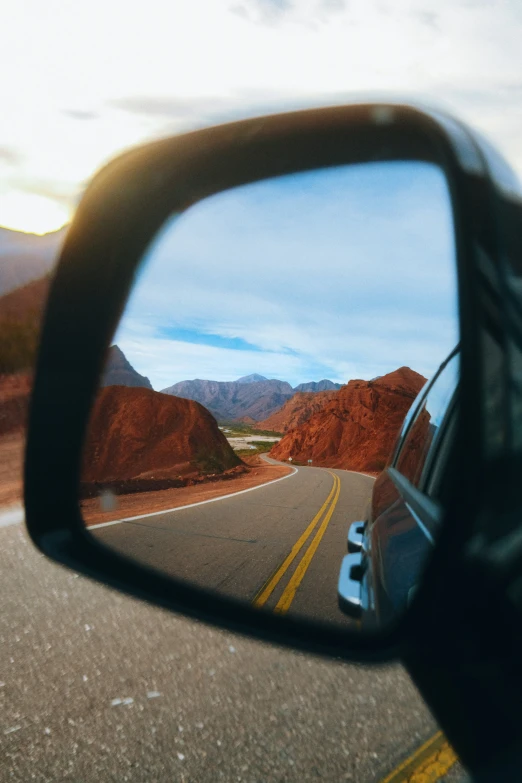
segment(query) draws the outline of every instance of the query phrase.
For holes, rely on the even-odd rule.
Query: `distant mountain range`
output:
[[[254,373],[230,382],[203,380],[182,381],[162,391],[168,394],[202,403],[219,421],[242,420],[252,423],[268,418],[298,391],[305,389],[314,392],[339,389],[340,385],[328,380],[301,384],[294,389],[289,383]],[[39,335],[40,322],[50,286],[50,276],[48,275],[0,296],[0,373],[18,372],[32,369]],[[108,351],[105,369],[100,382],[101,387],[117,385],[152,389],[149,379],[141,375],[133,368],[117,345],[112,345]],[[18,241],[22,246],[26,240],[17,236],[17,232],[11,232],[0,229],[4,233],[10,235],[9,240],[14,248]],[[38,239],[49,240],[49,235]],[[0,249],[0,273],[2,262]]]
[[[236,383],[243,384],[247,384],[266,381],[269,379],[259,374],[255,373],[250,375],[241,377],[242,378],[237,379]]]
[[[270,379],[258,374],[252,374],[230,382],[205,380],[199,379],[182,381],[162,390],[163,393],[197,401],[210,410],[219,421],[241,420],[255,422],[268,418],[299,390],[303,387],[312,392],[338,389],[342,386],[327,380],[302,384],[294,389],[288,382],[277,379]]]
[[[196,379],[179,382],[163,390],[163,393],[197,401],[206,407],[220,421],[243,419],[257,421],[265,418],[282,406],[285,401],[294,394],[293,390],[289,383],[275,379],[264,379],[260,381],[245,381],[241,379],[233,382],[224,382]]]
[[[15,231],[0,227],[0,295],[15,289],[30,281],[43,277],[55,266],[68,227],[41,236]]]
[[[300,384],[294,388],[294,392],[310,392],[335,391],[341,388],[342,384],[335,383],[327,379],[316,382],[313,381]]]

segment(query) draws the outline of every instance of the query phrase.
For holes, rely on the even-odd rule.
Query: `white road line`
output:
[[[289,478],[298,472],[298,468],[293,467],[292,472],[280,478],[267,482],[263,484],[233,493],[186,505],[160,511],[135,516],[93,525],[88,525],[87,529],[92,530],[141,519],[157,516],[163,514],[175,512],[226,499],[235,497],[242,494],[266,487],[270,485]]]
[[[6,509],[0,513],[0,528],[18,524],[24,521],[25,515],[24,508],[21,506],[14,506]]]
[[[327,469],[335,471],[340,471],[356,475],[359,475],[364,476],[370,478],[375,482],[377,477],[371,475],[360,471],[355,471],[339,468],[325,468]]]
[[[89,529],[96,529],[157,515],[181,510],[225,499],[261,488],[285,479],[290,477],[298,472],[298,468],[292,466],[292,472],[288,475],[254,487],[196,503],[162,511],[112,521],[88,526]],[[24,508],[21,506],[15,506],[6,509],[0,513],[0,528],[7,527],[24,522],[25,516]],[[375,477],[362,473],[354,471],[342,471],[367,476],[375,480]],[[277,462],[275,460],[269,462],[273,464]]]

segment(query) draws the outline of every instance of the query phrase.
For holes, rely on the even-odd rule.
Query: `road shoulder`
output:
[[[295,471],[291,467],[279,464],[270,464],[260,460],[249,473],[227,481],[197,485],[158,491],[121,495],[113,498],[114,507],[109,510],[102,510],[99,497],[81,501],[81,507],[87,526],[99,524],[124,518],[169,510],[212,500],[262,486],[278,479],[286,477]]]

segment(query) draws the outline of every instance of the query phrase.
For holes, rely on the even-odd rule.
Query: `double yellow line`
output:
[[[333,479],[333,485],[326,500],[303,533],[294,545],[287,557],[263,586],[252,602],[253,607],[260,608],[264,606],[310,537],[324,514],[323,520],[277,603],[273,611],[283,614],[287,612],[325,533],[339,498],[341,483],[337,475],[329,471]],[[440,730],[380,782],[383,783],[423,783],[440,780],[459,759]]]
[[[380,783],[437,783],[459,759],[440,730],[421,746],[408,758],[404,761],[391,773],[384,778]]]
[[[324,518],[311,542],[276,605],[274,611],[283,614],[287,612],[303,579],[315,553],[323,537],[334,511],[340,494],[341,482],[337,475],[329,471],[333,479],[333,486],[326,500],[303,533],[294,545],[286,558],[257,594],[252,603],[254,607],[259,608],[264,606],[283,577],[311,535],[324,513]]]

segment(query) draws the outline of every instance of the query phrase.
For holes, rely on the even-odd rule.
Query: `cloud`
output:
[[[278,12],[282,12],[290,10],[293,6],[292,0],[250,0],[251,3],[257,5],[258,7],[263,9],[274,10]]]
[[[86,121],[93,120],[98,118],[98,113],[92,111],[73,109],[66,109],[62,112],[67,116],[75,120]]]
[[[426,26],[438,32],[442,31],[441,30],[439,15],[433,11],[425,11],[419,10],[413,12],[413,17],[418,20],[421,24]]]
[[[248,20],[249,16],[248,11],[246,7],[239,4],[235,4],[237,5],[230,6],[229,10],[233,15],[237,16],[242,19]]]
[[[243,0],[243,3],[232,5],[229,9],[232,14],[255,24],[274,26],[279,23],[286,22],[296,23],[312,30],[317,29],[316,22],[326,22],[331,15],[339,15],[347,9],[348,5],[346,0],[312,0],[296,2],[289,0]]]
[[[73,210],[79,202],[85,188],[83,182],[78,185],[69,183],[62,183],[55,181],[31,181],[33,182],[21,184],[21,191],[43,197],[51,200],[66,207],[70,210]]]
[[[343,11],[347,8],[347,4],[346,0],[320,0],[318,5],[319,10],[328,13],[339,13]]]
[[[10,166],[15,166],[22,162],[23,158],[22,154],[14,148],[6,145],[0,145],[0,161]]]
[[[108,101],[108,106],[133,114],[161,118],[188,119],[197,118],[213,109],[223,106],[224,100],[210,97],[189,98],[141,96],[137,95],[114,99]]]
[[[265,25],[272,26],[285,19],[292,16],[296,5],[290,0],[243,0],[243,3],[238,3],[229,7],[231,13],[239,18],[258,25]]]
[[[17,162],[3,156],[3,163],[23,169],[23,183],[32,179],[82,182],[112,156],[132,145],[203,124],[266,112],[351,100],[354,96],[388,92],[407,98],[420,96],[432,103],[440,103],[488,135],[522,173],[522,116],[519,110],[519,76],[522,71],[521,23],[522,6],[518,0],[492,3],[487,0],[423,0],[396,0],[387,4],[362,0],[300,0],[277,2],[254,0],[147,1],[129,13],[125,0],[93,0],[88,4],[62,4],[59,15],[46,14],[40,0],[8,1],[9,31],[0,53],[0,68],[10,76],[1,84],[2,116],[0,148],[17,151]],[[20,179],[5,184],[12,191],[21,187]],[[18,41],[25,41],[23,55]]]
[[[330,375],[334,381],[339,381],[336,370],[322,363],[311,368],[302,358],[276,353],[260,353],[256,351],[237,351],[205,345],[200,345],[139,335],[124,334],[117,338],[118,344],[136,368],[150,379],[154,388],[160,390],[171,385],[179,380],[199,378],[232,381],[242,376],[257,372],[271,378],[311,380],[311,376],[317,379]]]
[[[353,377],[372,378],[405,364],[428,376],[457,342],[455,274],[449,207],[442,177],[433,167],[419,164],[372,164],[298,175],[248,186],[207,199],[168,223],[148,252],[115,339],[139,371],[149,377],[156,389],[193,376],[226,381],[250,372],[276,373],[293,384],[325,377],[344,382]],[[159,355],[164,350],[169,357],[168,362]]]
[[[270,16],[283,14],[292,11],[294,4],[291,0],[245,0],[246,5],[255,8],[260,14]]]

